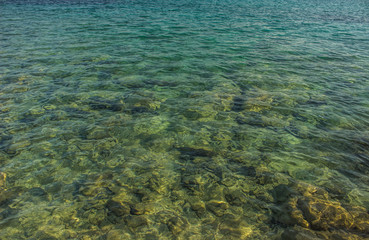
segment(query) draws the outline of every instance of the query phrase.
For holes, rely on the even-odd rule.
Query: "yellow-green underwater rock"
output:
[[[357,236],[369,234],[369,215],[366,209],[358,206],[346,206],[335,200],[330,199],[327,192],[323,189],[307,184],[298,183],[290,186],[284,185],[280,185],[273,189],[273,194],[276,204],[272,209],[274,213],[274,220],[288,226],[293,226],[297,225],[307,229],[311,229],[315,231],[334,231],[337,236],[329,235],[328,239],[362,239]],[[300,239],[295,236],[303,237],[304,233],[296,233],[293,235],[297,238],[288,238],[291,239]],[[340,231],[344,231],[343,238],[337,238],[341,236]]]

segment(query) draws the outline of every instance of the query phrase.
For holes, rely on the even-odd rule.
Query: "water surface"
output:
[[[340,1],[293,0],[279,1],[223,0],[215,1],[173,0],[153,1],[2,1],[0,8],[0,239],[301,239],[305,237],[324,239],[367,239],[369,235],[369,37],[369,3],[363,0]]]

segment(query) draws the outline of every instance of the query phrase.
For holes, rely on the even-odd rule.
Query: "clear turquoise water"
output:
[[[369,235],[369,6],[367,1],[316,0],[208,1],[0,1],[0,239],[308,239],[367,239]]]

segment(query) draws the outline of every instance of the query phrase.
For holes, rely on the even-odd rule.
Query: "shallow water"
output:
[[[367,1],[316,0],[256,1],[246,0],[192,1],[1,1],[0,8],[0,239],[301,239],[305,237],[324,239],[365,239],[369,237],[369,37],[369,6]]]

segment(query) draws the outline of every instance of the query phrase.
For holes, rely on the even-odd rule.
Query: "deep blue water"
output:
[[[0,239],[368,239],[369,230],[369,2],[364,0],[341,1],[337,0],[193,1],[0,1]]]

